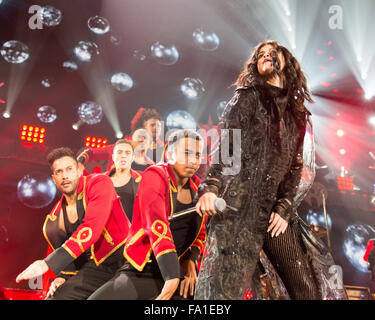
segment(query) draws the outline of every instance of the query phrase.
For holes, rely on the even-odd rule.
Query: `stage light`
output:
[[[120,130],[118,133],[117,131],[116,137],[119,139],[123,138],[123,134]]]
[[[346,150],[344,149],[340,149],[339,151],[340,155],[345,155],[346,154]]]
[[[375,126],[375,116],[371,116],[368,121],[370,124]]]
[[[365,96],[364,96],[366,100],[371,100],[373,96],[371,93],[365,93]]]
[[[341,137],[344,136],[344,131],[340,129],[338,130],[337,131],[337,136]]]
[[[4,111],[3,113],[3,117],[6,118],[10,118],[10,113],[8,111]]]
[[[85,145],[86,147],[97,148],[104,148],[107,146],[107,142],[108,140],[103,138],[87,136],[85,139]]]
[[[362,73],[361,78],[364,80],[368,79],[367,78],[367,73]]]
[[[6,101],[1,99],[0,98],[0,103],[6,103]],[[1,82],[0,85],[1,88],[4,84],[4,82]],[[0,1],[0,3],[1,3],[1,2]]]
[[[23,125],[21,129],[20,138],[21,141],[25,141],[42,144],[44,143],[45,134],[46,130],[45,128],[41,128],[37,126],[33,126]]]

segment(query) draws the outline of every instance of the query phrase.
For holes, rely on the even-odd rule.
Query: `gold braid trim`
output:
[[[173,239],[170,237],[166,236],[168,229],[167,224],[160,220],[155,220],[153,224],[152,225],[151,231],[157,236],[158,236],[158,239],[153,243],[152,248],[153,249],[158,245],[161,240],[167,240],[173,242]],[[158,226],[156,225],[159,224]]]

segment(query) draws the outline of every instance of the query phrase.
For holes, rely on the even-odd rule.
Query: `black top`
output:
[[[176,249],[179,256],[183,253],[184,249],[183,249],[186,245],[187,239],[189,239],[189,234],[194,233],[195,227],[195,219],[196,221],[195,213],[189,213],[182,217],[171,221],[170,224],[171,231]],[[175,209],[174,214],[189,208],[193,207],[193,202],[188,204],[184,204],[177,200]]]
[[[282,117],[286,109],[288,102],[288,91],[286,88],[282,88],[265,83],[265,89],[270,97],[274,98],[274,100],[275,104],[278,109],[280,118]]]
[[[150,165],[151,164],[142,165],[144,164],[139,164],[134,161],[131,166],[131,167],[133,170],[142,172],[146,170]]]
[[[133,211],[134,199],[135,201],[135,196],[133,192],[132,183],[131,178],[128,183],[120,187],[115,187],[116,192],[120,197],[121,202],[124,210],[130,222],[132,221]]]
[[[73,223],[71,223],[68,219],[67,215],[66,206],[64,202],[62,204],[63,213],[64,225],[67,237],[68,238],[70,238],[73,234],[77,228],[77,227],[83,222],[78,219]]]
[[[159,157],[163,156],[162,155],[164,150],[164,146],[162,145],[156,144],[156,148],[154,149],[148,149],[146,153],[147,156],[155,162],[163,161],[163,159]]]
[[[82,220],[78,218],[74,223],[71,223],[68,219],[65,201],[65,198],[62,203],[63,216],[65,229],[67,238],[70,238],[76,230],[81,223],[82,225]],[[80,267],[90,259],[91,255],[90,248],[89,248],[81,255],[74,261],[74,264],[78,270]]]

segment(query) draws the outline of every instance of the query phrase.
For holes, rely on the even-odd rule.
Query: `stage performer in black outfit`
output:
[[[178,130],[170,136],[167,154],[169,162],[155,165],[150,167],[144,172],[135,201],[133,219],[129,236],[125,244],[124,255],[127,261],[124,265],[110,281],[96,291],[89,299],[123,299],[127,300],[142,299],[166,299],[182,297],[189,298],[193,295],[197,276],[196,265],[204,246],[205,238],[205,219],[195,212],[177,217],[169,221],[174,214],[188,208],[194,208],[193,201],[199,186],[199,179],[195,174],[199,167],[201,159],[203,146],[202,137],[193,131],[189,130]]]
[[[52,151],[48,156],[48,160],[52,173],[52,178],[58,189],[64,194],[47,217],[43,226],[43,231],[51,252],[44,260],[37,260],[21,273],[16,280],[18,282],[39,276],[50,270],[56,275],[56,283],[51,283],[53,287],[49,293],[49,298],[67,300],[76,300],[85,299],[99,287],[112,278],[116,271],[125,261],[122,254],[123,248],[130,226],[129,220],[123,210],[120,199],[116,193],[111,179],[105,174],[82,175],[83,168],[79,166],[74,154],[69,148],[59,148]]]
[[[306,83],[306,79],[296,58],[284,47],[273,41],[259,43],[236,82],[235,94],[224,111],[220,127],[222,131],[221,141],[217,156],[221,155],[209,170],[206,179],[202,183],[200,189],[200,198],[196,207],[198,212],[211,216],[208,226],[209,231],[196,289],[195,299],[244,299],[246,293],[257,299],[254,276],[262,249],[282,280],[290,299],[334,299],[345,298],[344,288],[330,287],[329,276],[329,267],[334,264],[332,258],[323,245],[306,227],[296,214],[296,209],[306,193],[314,177],[314,154],[305,154],[309,157],[305,159],[304,146],[305,135],[310,137],[308,151],[313,152],[310,127],[310,113],[303,104],[307,101],[312,102]],[[238,211],[228,210],[218,215],[213,204],[218,195],[223,197],[230,206],[238,209]],[[301,181],[301,173],[305,166],[307,181]],[[310,236],[316,246],[308,244],[305,238]],[[231,161],[223,159],[226,152],[232,157]],[[236,136],[234,129],[240,129],[240,135]],[[323,272],[319,261],[325,261]],[[274,299],[287,298],[278,296]]]
[[[110,177],[114,185],[116,192],[119,196],[124,210],[130,222],[132,221],[134,203],[139,184],[142,178],[141,173],[132,169],[131,166],[134,160],[134,151],[132,143],[129,140],[121,139],[115,143],[112,158],[114,163],[112,168],[105,173]]]

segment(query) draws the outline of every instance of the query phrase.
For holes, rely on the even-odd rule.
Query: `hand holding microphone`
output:
[[[199,199],[197,203],[195,208],[196,212],[200,215],[204,214],[210,216],[212,216],[218,213],[223,211],[227,208],[228,208],[234,211],[239,211],[235,208],[233,208],[227,205],[224,199],[220,198],[219,198],[212,192],[205,192]]]
[[[201,216],[204,214],[211,216],[215,214],[223,212],[227,208],[238,213],[238,209],[227,205],[225,200],[216,196],[213,192],[208,192],[202,195],[195,206],[176,213],[169,217],[168,220],[171,221],[179,218],[191,213],[196,212]]]

